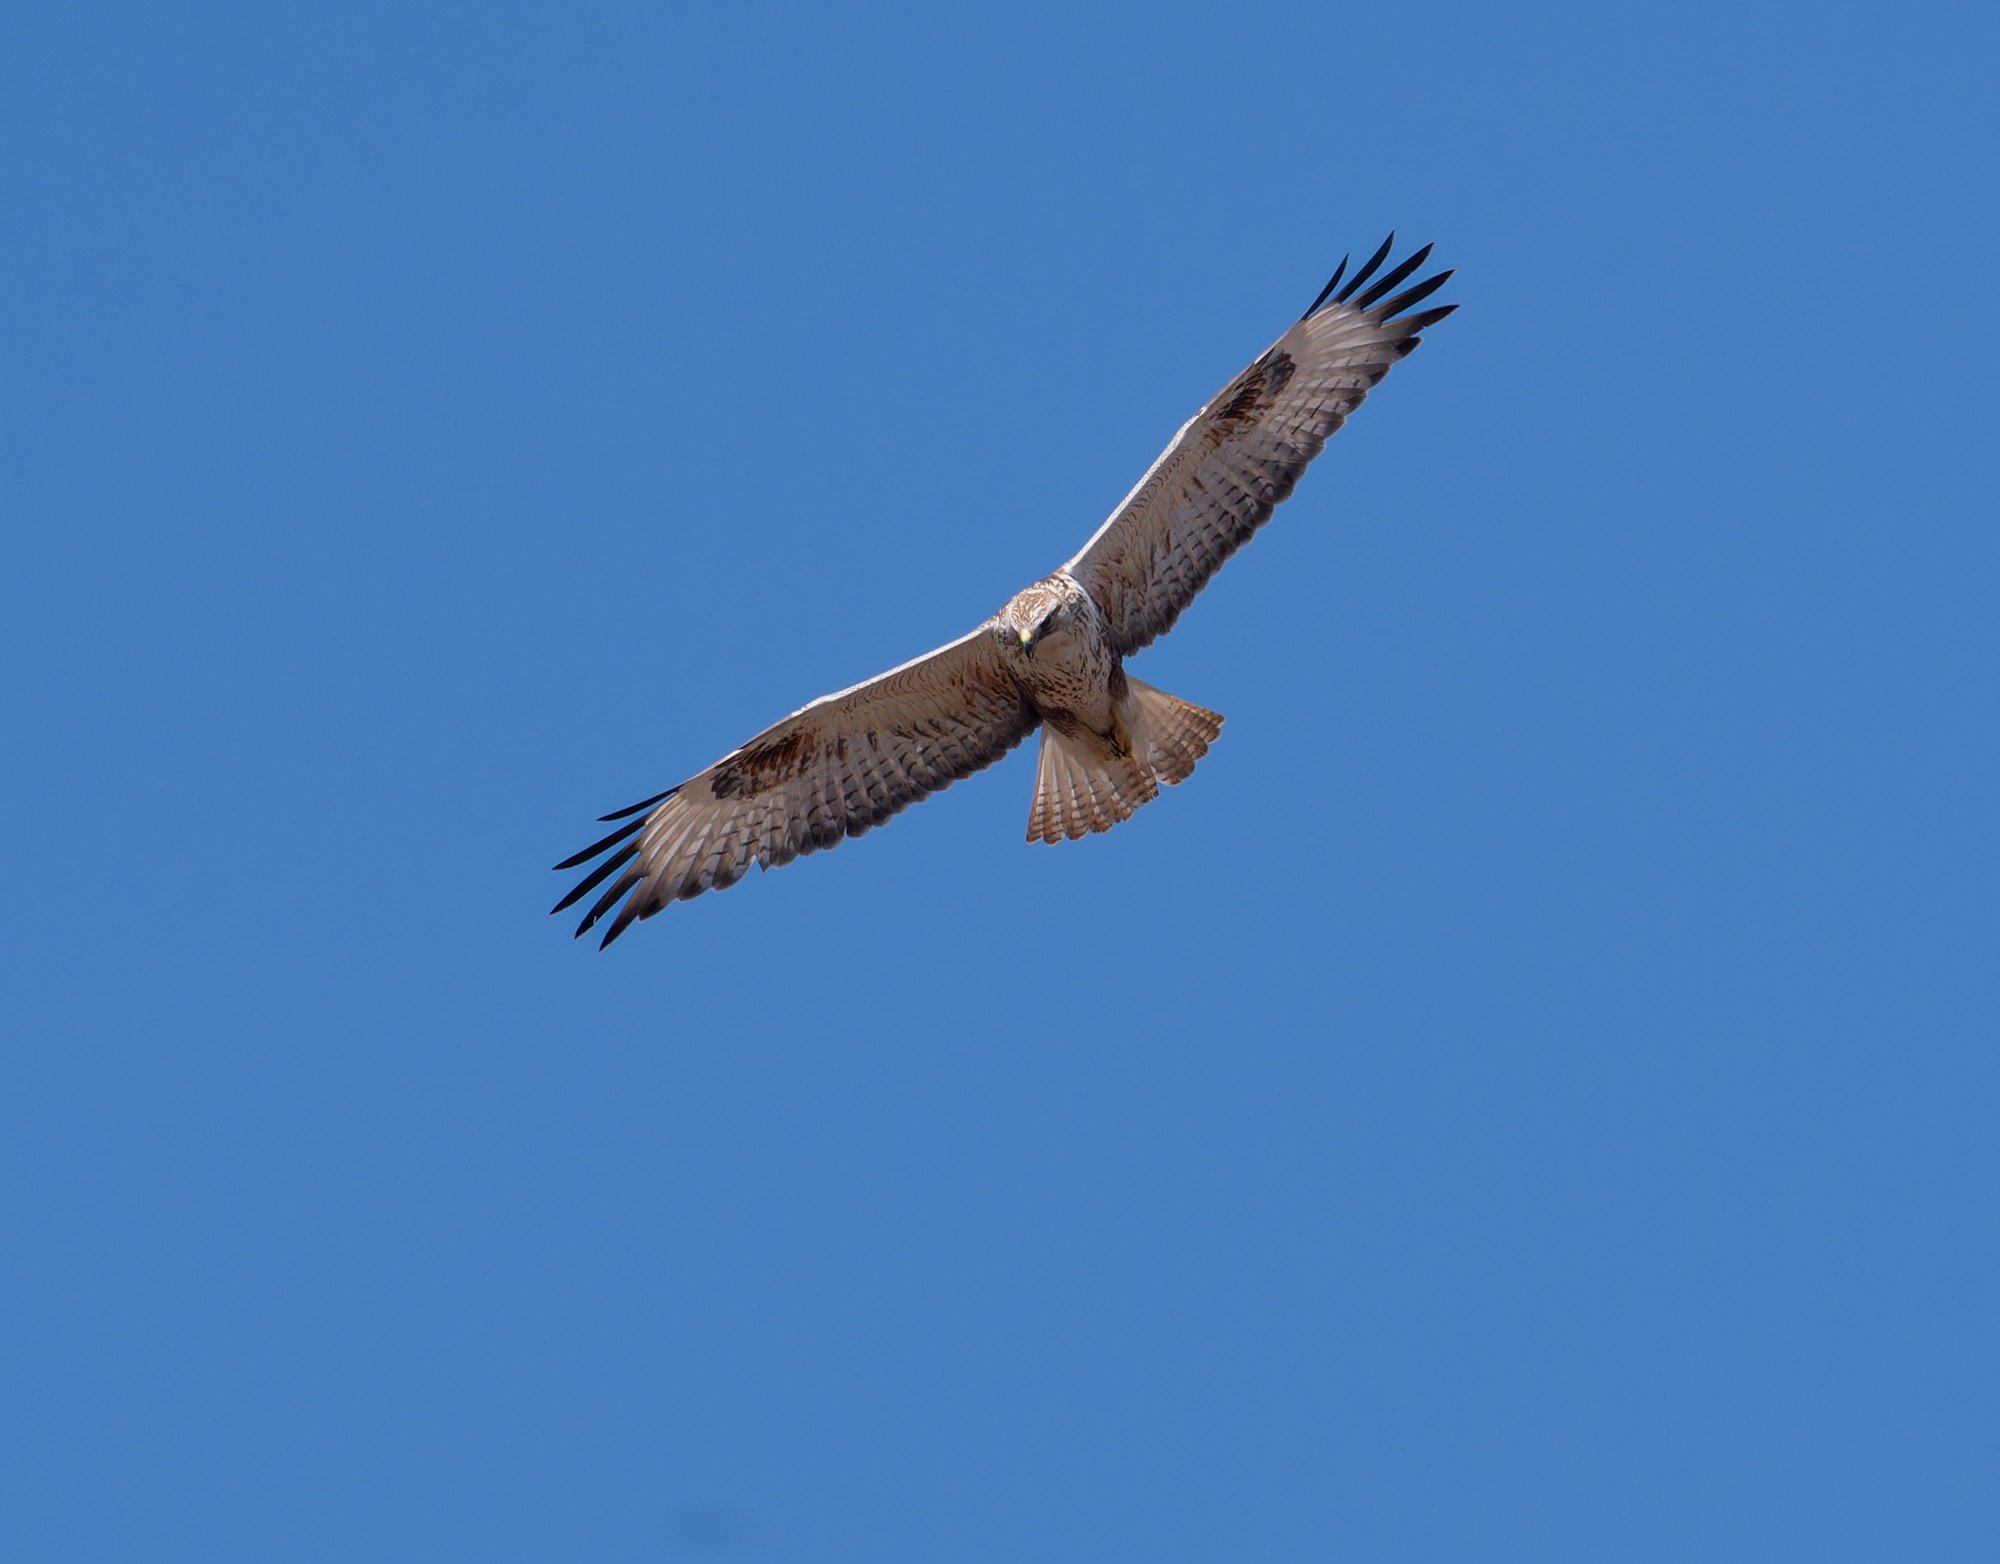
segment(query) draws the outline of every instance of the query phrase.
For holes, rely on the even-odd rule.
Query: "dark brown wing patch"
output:
[[[712,794],[720,800],[746,792],[754,795],[774,783],[786,780],[802,771],[814,755],[816,747],[813,735],[801,728],[783,736],[749,748],[717,769],[711,783]]]
[[[1261,409],[1271,404],[1293,377],[1297,366],[1289,353],[1274,349],[1257,360],[1239,379],[1215,414],[1206,434],[1211,444],[1219,446],[1237,432]]]

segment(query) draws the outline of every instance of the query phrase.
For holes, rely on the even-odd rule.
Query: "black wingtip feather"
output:
[[[1378,249],[1336,297],[1339,302],[1348,302],[1359,288],[1371,277],[1393,248],[1396,233],[1392,230]]]
[[[579,937],[592,928],[613,905],[639,882],[640,872],[635,868],[628,868],[606,891],[591,908],[580,922],[572,937]]]
[[[604,950],[626,930],[632,923],[657,911],[664,905],[664,901],[657,898],[643,902],[636,894],[620,911],[600,941],[599,950]]]
[[[620,820],[653,806],[672,796],[679,791],[679,784],[662,792],[626,808],[598,817],[601,822],[610,822]]]
[[[572,889],[551,909],[551,914],[560,913],[581,899],[611,874],[634,857],[639,850],[640,844],[635,842],[628,844],[619,852],[610,856]]]
[[[1348,264],[1350,256],[1344,255],[1334,274],[1301,317],[1302,320],[1308,318],[1321,308],[1340,282]]]
[[[577,867],[634,833],[645,828],[646,821],[642,819],[631,821],[590,846],[572,855],[553,867],[553,872],[560,872]]]
[[[1383,320],[1392,320],[1404,310],[1428,297],[1453,276],[1454,272],[1448,269],[1411,287],[1382,306],[1379,312]]]
[[[1365,310],[1371,308],[1415,271],[1428,257],[1435,246],[1426,244],[1380,278],[1355,300],[1356,307]]]
[[[1413,336],[1442,320],[1458,308],[1457,304],[1449,304],[1428,310],[1399,323],[1407,327]]]
[[[1396,235],[1393,231],[1345,285],[1340,287],[1351,257],[1344,256],[1329,281],[1300,318],[1309,319],[1331,300],[1377,314],[1384,321],[1392,319],[1430,296],[1455,274],[1451,268],[1420,282],[1384,302],[1380,302],[1424,264],[1435,249],[1429,242],[1368,285],[1394,248]]]

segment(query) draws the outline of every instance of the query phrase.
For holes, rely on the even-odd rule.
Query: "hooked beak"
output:
[[[1021,647],[1025,655],[1031,659],[1036,638],[1035,634],[1031,629],[1018,632]]]

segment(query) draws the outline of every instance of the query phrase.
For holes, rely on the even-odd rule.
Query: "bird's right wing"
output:
[[[1335,431],[1394,363],[1418,345],[1419,333],[1452,312],[1449,304],[1406,315],[1452,275],[1446,271],[1394,292],[1430,255],[1427,245],[1367,285],[1393,246],[1393,234],[1338,294],[1334,293],[1347,262],[1302,318],[1188,422],[1107,522],[1065,569],[1097,601],[1117,653],[1128,656],[1166,632],[1224,561],[1270,517]]]
[[[1005,666],[986,626],[865,683],[814,701],[674,789],[602,818],[608,822],[637,816],[608,836],[555,866],[563,871],[607,854],[553,910],[561,912],[617,874],[584,916],[576,932],[581,935],[624,900],[601,941],[606,946],[629,926],[673,901],[734,884],[754,864],[768,868],[864,832],[910,804],[999,759],[1030,733],[1040,719]]]

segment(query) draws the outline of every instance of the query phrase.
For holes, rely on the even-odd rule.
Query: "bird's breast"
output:
[[[1071,716],[1094,730],[1103,730],[1111,707],[1111,683],[1118,663],[1102,639],[1066,630],[1036,642],[1033,658],[1024,658],[1015,671],[1032,703],[1046,716]]]

